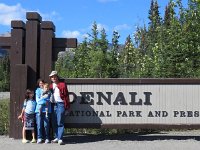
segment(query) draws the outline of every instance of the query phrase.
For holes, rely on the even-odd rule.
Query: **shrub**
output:
[[[9,100],[7,99],[5,100],[0,100],[0,135],[4,135],[8,134],[9,128]]]

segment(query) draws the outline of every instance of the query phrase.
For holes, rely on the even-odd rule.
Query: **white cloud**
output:
[[[67,38],[77,38],[81,36],[79,35],[81,35],[79,31],[72,31],[66,30],[68,31],[64,30],[62,33],[62,37],[63,36]]]
[[[11,35],[11,33],[9,32],[5,32],[7,33],[0,34],[0,37],[10,37]]]
[[[43,13],[38,11],[42,17],[43,20],[53,21],[57,21],[62,19],[62,18],[59,13],[58,13],[55,11],[53,11],[49,13]]]
[[[117,0],[96,0],[101,3],[114,2],[119,1]]]
[[[102,24],[97,24],[97,30],[100,31],[104,29],[102,28],[106,29],[106,26]]]
[[[83,40],[85,38],[89,38],[89,35],[86,33],[82,35]]]
[[[43,20],[47,20],[54,21],[60,20],[62,19],[59,14],[55,11],[53,11],[49,13],[43,13],[38,10],[28,10],[22,7],[20,3],[19,3],[15,5],[7,5],[3,3],[0,3],[0,25],[3,25],[10,26],[11,20],[21,20],[25,21],[26,19],[26,12],[37,12],[41,15]]]
[[[84,32],[85,33],[82,33],[78,31],[72,31],[66,30],[68,31],[64,30],[62,33],[62,37],[67,38],[77,38],[77,39],[79,43],[83,41],[86,37],[87,40],[89,36],[88,34]]]
[[[97,30],[100,31],[103,29],[105,29],[107,32],[109,30],[107,26],[99,23],[97,25]],[[93,24],[91,24],[89,28],[90,29],[94,28],[93,27]]]
[[[123,25],[118,25],[114,27],[114,30],[118,30],[116,31],[123,30],[130,30],[131,28],[132,27],[126,24],[121,24]]]
[[[78,30],[73,31],[67,30],[62,31],[62,37],[69,38],[77,38],[79,42],[80,41],[81,41],[85,39],[85,38],[89,38],[89,34],[87,33],[90,33],[93,25],[92,23],[88,28],[86,28]],[[103,29],[106,29],[104,30],[108,31],[108,27],[105,25],[98,23],[97,26],[97,30],[100,31]]]
[[[24,8],[23,9],[19,3],[15,5],[11,6],[1,3],[0,4],[0,24],[3,25],[10,25],[12,19],[13,20],[24,20],[25,18],[26,10]]]

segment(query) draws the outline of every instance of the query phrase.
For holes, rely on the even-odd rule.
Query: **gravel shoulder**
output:
[[[134,134],[112,135],[66,135],[64,139],[66,145],[50,144],[30,144],[32,143],[22,144],[20,140],[16,140],[12,139],[7,136],[0,136],[0,150],[39,150],[43,149],[48,150],[58,150],[62,149],[73,150],[71,149],[82,150],[86,149],[93,150],[103,150],[101,149],[108,150],[106,149],[113,150],[140,150],[176,150],[197,150],[200,146],[200,130],[190,130],[186,131],[165,131],[157,133],[147,134],[137,133],[139,134]]]

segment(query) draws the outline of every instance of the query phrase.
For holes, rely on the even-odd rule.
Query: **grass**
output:
[[[9,99],[4,99],[6,100],[0,100],[0,135],[7,135],[9,131]]]

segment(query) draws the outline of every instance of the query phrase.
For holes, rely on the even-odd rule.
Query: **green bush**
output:
[[[0,135],[4,135],[8,134],[9,128],[9,100],[7,99],[5,100],[0,100]]]

